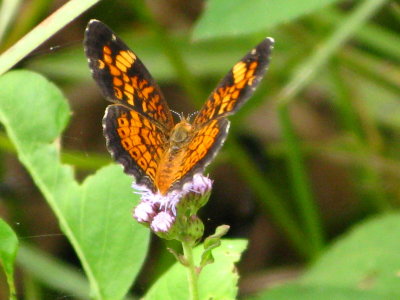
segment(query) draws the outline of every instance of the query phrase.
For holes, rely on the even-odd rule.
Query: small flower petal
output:
[[[198,173],[193,176],[193,180],[187,183],[183,186],[183,190],[185,193],[194,192],[196,193],[203,194],[211,190],[213,181],[209,178],[205,176],[200,173]]]
[[[167,232],[171,227],[175,220],[175,218],[169,213],[165,211],[162,211],[156,215],[151,223],[151,229],[155,232]]]
[[[139,204],[138,204],[134,210],[134,214],[133,215],[135,219],[139,222],[149,222],[154,215],[156,214],[155,207],[150,202],[146,201],[143,201]]]

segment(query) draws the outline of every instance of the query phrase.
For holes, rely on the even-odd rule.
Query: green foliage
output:
[[[250,298],[253,300],[284,300],[288,299],[311,300],[319,299],[334,300],[380,300],[385,299],[389,300],[393,298],[385,298],[384,294],[368,291],[352,288],[329,286],[323,286],[315,285],[317,286],[297,284],[291,284],[289,285],[273,289],[263,295],[256,298]]]
[[[200,273],[199,282],[199,300],[214,299],[225,299],[227,300],[236,299],[238,290],[237,285],[239,277],[234,264],[239,261],[241,254],[245,249],[247,243],[243,240],[227,240],[221,240],[221,245],[213,251],[215,262],[206,266]],[[185,269],[178,261],[164,274],[156,281],[144,298],[144,299],[149,300],[163,299],[168,300],[180,300],[188,299],[188,289]],[[203,251],[203,245],[199,245],[194,250],[194,255],[197,266]]]
[[[19,249],[17,259],[17,263],[23,266],[24,271],[28,273],[38,281],[42,282],[56,290],[64,292],[70,295],[73,295],[79,299],[89,299],[90,292],[89,283],[85,277],[81,269],[74,267],[70,263],[63,262],[50,254],[33,246],[22,242]]]
[[[17,253],[18,245],[18,240],[16,235],[12,229],[11,229],[7,223],[0,219],[0,262],[6,275],[9,287],[10,299],[15,299],[14,269],[14,265],[15,259]]]
[[[276,1],[254,0],[250,3],[245,0],[208,0],[204,14],[197,24],[194,30],[194,38],[199,39],[214,38],[228,36],[233,36],[252,33],[276,26],[281,23],[296,19],[301,16],[338,1],[339,0],[305,0],[301,1],[295,0]]]
[[[177,25],[167,32],[159,20],[150,14],[143,1],[120,1],[116,11],[109,13],[106,0],[100,4],[94,18],[103,9],[112,22],[122,24],[116,30],[140,57],[158,82],[174,87],[178,82],[193,99],[193,106],[201,104],[221,76],[245,53],[263,37],[272,35],[276,42],[269,72],[255,95],[232,120],[233,125],[223,153],[216,160],[229,160],[258,201],[257,219],[268,217],[298,256],[283,263],[314,261],[300,279],[262,293],[255,299],[400,299],[398,289],[399,249],[397,234],[400,229],[399,214],[386,215],[384,211],[399,208],[399,103],[400,87],[399,80],[400,38],[389,16],[393,14],[398,21],[398,7],[384,0],[340,1],[209,0],[193,32],[184,31]],[[80,298],[89,298],[88,285],[93,299],[123,299],[142,267],[148,246],[149,235],[146,229],[136,224],[130,216],[137,198],[130,190],[130,180],[117,165],[105,167],[78,184],[71,166],[60,164],[60,156],[65,157],[81,170],[97,169],[109,160],[109,156],[89,154],[68,149],[60,150],[60,135],[69,122],[70,112],[65,99],[59,90],[40,75],[25,71],[14,71],[0,77],[0,120],[15,147],[0,133],[1,153],[15,151],[55,214],[63,231],[76,251],[89,282],[74,268],[23,243],[17,259],[23,271],[30,274],[34,281]],[[220,242],[219,238],[205,241],[205,253],[202,244],[195,251],[196,265],[205,266],[199,281],[201,299],[236,299],[238,276],[235,265],[246,245],[243,241],[221,240],[222,246],[214,249]],[[58,82],[65,92],[94,88],[80,43],[48,55],[34,56],[21,64]],[[50,22],[45,22],[18,46],[0,56],[0,73],[7,70],[59,28],[96,1],[73,1]],[[184,267],[177,262],[164,273],[164,269],[147,270],[144,276],[150,289],[144,299],[188,299],[187,280]],[[3,43],[0,49],[5,49],[42,16],[34,13],[52,1],[31,1],[28,13],[20,14],[20,0],[7,13],[1,5],[0,15],[5,17],[0,29]],[[351,187],[351,197],[344,199],[356,207],[330,219],[318,209],[325,205],[317,196],[326,192],[317,184],[326,183],[328,192],[343,180]],[[12,267],[16,246],[16,236],[0,221],[0,240],[5,233],[11,243],[0,241],[0,256],[8,278],[12,278]],[[381,215],[357,226],[331,246],[329,240],[331,233],[345,230],[344,223],[355,223],[371,213]],[[311,172],[321,158],[336,168],[347,170],[341,179],[327,168],[322,176]],[[239,133],[250,135],[260,142],[269,141],[251,153],[237,138]],[[279,111],[278,125],[264,120],[270,117],[262,113],[251,119],[250,112]],[[281,129],[265,135],[252,128],[258,122],[265,127]],[[334,133],[315,140],[312,135],[328,126]],[[167,255],[153,255],[150,264],[165,266],[168,262],[158,261]],[[71,41],[82,34],[85,22],[78,22],[65,31],[82,26]],[[329,210],[344,200],[332,198]],[[311,118],[321,106],[318,124]],[[262,166],[258,159],[266,156],[268,164]],[[263,106],[267,100],[279,105]],[[119,15],[129,14],[132,9],[132,15],[125,19]],[[101,132],[100,120],[97,121],[99,136]],[[304,109],[313,112],[303,116]],[[274,255],[259,253],[260,257]]]
[[[357,226],[347,234],[341,238],[321,257],[315,263],[298,282],[270,290],[256,299],[262,300],[273,299],[289,299],[297,294],[296,299],[332,299],[396,299],[400,298],[399,281],[400,259],[399,255],[400,243],[398,236],[400,229],[400,214],[390,214],[374,218]]]
[[[213,254],[213,250],[221,245],[221,237],[227,234],[228,230],[229,230],[229,226],[225,225],[222,225],[218,227],[213,235],[209,236],[205,239],[203,244],[204,250],[201,256],[200,264],[200,268],[204,267],[208,264],[213,263],[215,260]]]
[[[399,250],[400,246],[400,242],[397,237],[400,229],[400,213],[379,216],[358,225],[337,241],[310,269],[300,281],[304,284],[309,284],[331,286],[337,286],[348,288],[363,289],[382,294],[388,297],[396,298],[400,297],[400,291],[398,288],[400,264]]]
[[[132,220],[131,213],[134,203],[131,201],[135,198],[130,190],[130,179],[123,174],[120,166],[111,166],[101,169],[94,175],[87,178],[81,186],[75,181],[71,167],[61,164],[59,158],[59,135],[65,127],[70,113],[65,99],[57,88],[40,75],[26,71],[14,71],[0,77],[0,120],[4,125],[18,152],[19,159],[27,168],[36,184],[40,189],[59,220],[61,228],[72,244],[79,257],[91,284],[91,293],[97,299],[120,299],[124,296],[140,268],[146,254],[149,234],[146,229]]]

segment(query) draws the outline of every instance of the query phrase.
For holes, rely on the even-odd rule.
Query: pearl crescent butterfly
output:
[[[183,117],[176,123],[166,102],[158,86],[144,65],[133,51],[104,24],[97,20],[91,20],[85,32],[84,47],[91,71],[105,98],[114,104],[107,106],[102,123],[108,149],[114,159],[122,165],[126,173],[134,176],[137,184],[144,185],[151,190],[164,195],[173,190],[180,189],[195,173],[203,171],[220,149],[226,138],[230,123],[227,118],[238,110],[249,98],[263,76],[268,65],[274,42],[273,38],[266,38],[239,61],[234,66],[220,82],[192,121]]]

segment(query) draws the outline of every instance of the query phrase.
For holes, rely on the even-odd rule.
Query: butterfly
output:
[[[197,173],[203,172],[221,148],[227,136],[230,123],[227,117],[235,113],[250,97],[266,71],[274,43],[273,38],[266,38],[234,65],[213,91],[192,121],[184,117],[176,123],[160,89],[144,65],[134,52],[104,24],[97,20],[90,20],[85,32],[84,47],[93,78],[99,86],[104,97],[112,103],[106,109],[102,124],[107,147],[113,158],[123,166],[124,172],[134,176],[137,185],[143,185],[153,192],[164,195],[171,191],[179,189]]]

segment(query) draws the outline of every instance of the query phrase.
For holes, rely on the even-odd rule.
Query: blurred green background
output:
[[[62,139],[64,161],[75,166],[80,180],[111,161],[102,135],[101,120],[107,104],[91,77],[82,46],[83,33],[89,19],[96,18],[107,24],[126,42],[145,64],[162,89],[171,109],[188,114],[199,109],[218,82],[243,55],[266,36],[274,37],[275,45],[269,70],[252,99],[232,119],[232,128],[224,148],[208,169],[215,182],[211,199],[202,212],[207,232],[211,233],[219,224],[230,224],[229,236],[249,239],[249,247],[238,267],[241,275],[240,294],[245,297],[281,282],[297,278],[308,264],[316,260],[333,241],[353,225],[373,215],[384,214],[398,209],[400,198],[399,180],[400,176],[400,67],[400,7],[397,1],[284,1],[202,0],[144,1],[116,0],[102,2],[67,26],[16,66],[39,72],[58,85],[69,100],[73,112],[72,121]],[[80,266],[74,253],[58,228],[57,221],[27,173],[20,164],[5,133],[0,130],[0,215],[12,225],[23,241],[51,256],[73,265]],[[10,27],[3,34],[0,51],[6,49],[66,1],[27,0],[20,2]],[[132,290],[138,296],[174,261],[161,240],[153,239],[148,261]],[[59,292],[34,272],[27,272],[25,264],[20,262],[20,284],[33,295],[40,295],[39,299],[55,299]],[[5,280],[0,280],[0,300],[5,297]]]

